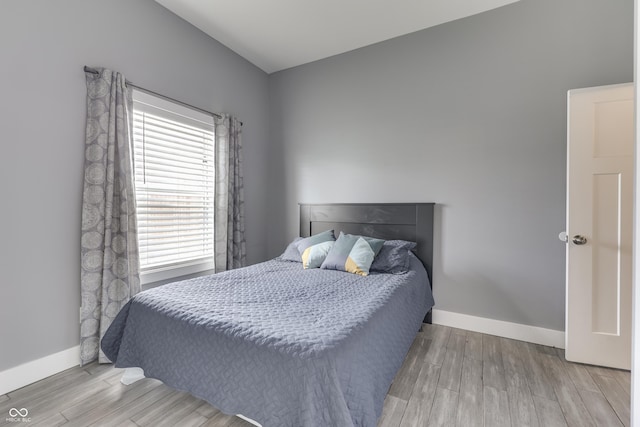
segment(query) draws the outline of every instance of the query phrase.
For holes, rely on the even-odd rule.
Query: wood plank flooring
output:
[[[544,427],[567,426],[630,426],[630,372],[566,362],[563,350],[437,325],[425,325],[413,344],[387,395],[378,427],[470,426],[504,427],[539,426]],[[10,408],[28,408],[31,426],[188,426],[251,427],[249,423],[237,417],[225,415],[207,403],[188,394],[174,390],[154,379],[144,379],[130,386],[124,386],[119,382],[122,370],[106,365],[91,364],[82,368],[76,367],[0,397],[0,426],[15,426],[8,415]]]
[[[630,426],[630,372],[566,362],[564,351],[539,345],[435,325],[425,325],[413,344],[403,366],[388,393],[379,427],[416,426],[512,426],[516,427],[527,426],[554,427],[559,426]],[[401,407],[404,411],[400,417]]]

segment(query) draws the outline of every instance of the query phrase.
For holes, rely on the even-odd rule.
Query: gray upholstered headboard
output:
[[[305,237],[327,230],[334,229],[337,236],[341,230],[346,233],[362,235],[389,240],[396,239],[417,242],[416,254],[423,263],[427,271],[432,286],[434,203],[378,203],[376,204],[300,204],[300,236]]]

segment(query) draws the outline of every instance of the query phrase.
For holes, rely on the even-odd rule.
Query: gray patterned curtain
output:
[[[242,141],[241,137],[242,127],[241,122],[236,118],[228,115],[224,115],[215,121],[215,143],[216,169],[215,196],[215,226],[214,230],[215,240],[215,262],[216,272],[246,266],[246,250],[244,222],[244,189],[242,167]]]
[[[99,348],[99,342],[114,318],[131,297],[140,290],[139,269],[132,152],[132,95],[122,74],[105,69],[90,70],[85,68],[87,91],[87,107],[82,214],[81,258],[81,365],[98,359],[101,364],[110,362]]]

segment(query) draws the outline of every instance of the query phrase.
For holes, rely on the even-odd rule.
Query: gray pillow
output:
[[[302,237],[296,237],[286,248],[285,250],[277,259],[284,261],[302,262],[300,253],[297,248],[296,243],[303,239]]]
[[[401,274],[405,273],[409,270],[410,260],[410,251],[416,248],[416,243],[400,240],[389,240],[384,242],[383,246],[371,265],[370,272],[397,274]]]

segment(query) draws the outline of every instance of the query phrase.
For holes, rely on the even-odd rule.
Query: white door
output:
[[[568,98],[567,254],[566,335],[566,359],[572,361],[630,370],[631,357],[632,209],[633,198],[634,132],[634,96],[633,83],[573,90],[569,91]]]

